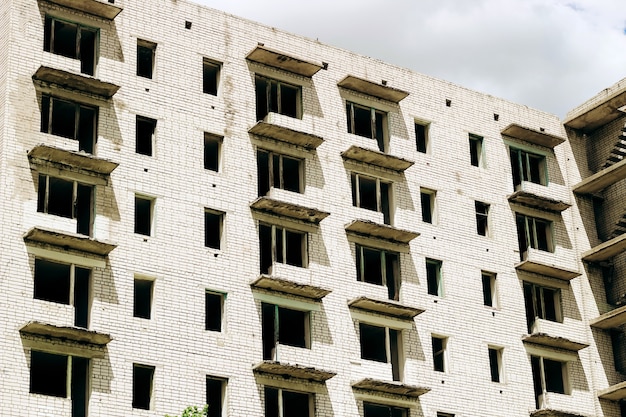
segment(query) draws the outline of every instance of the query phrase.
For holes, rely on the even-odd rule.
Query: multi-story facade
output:
[[[626,117],[617,109],[626,104],[626,84],[618,84],[568,114],[564,122],[552,115],[184,1],[90,0],[4,0],[0,5],[0,151],[1,235],[0,415],[93,416],[160,416],[179,413],[185,406],[209,403],[211,416],[315,416],[414,417],[621,416],[620,403],[626,397],[624,327],[626,319],[625,194]]]

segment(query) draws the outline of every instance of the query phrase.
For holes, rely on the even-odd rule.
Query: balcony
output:
[[[307,150],[315,150],[324,142],[323,138],[316,135],[305,132],[304,122],[302,120],[274,113],[270,113],[261,121],[257,122],[249,131],[249,133],[259,137],[273,140],[284,143],[301,147]]]
[[[118,246],[113,243],[99,240],[83,235],[54,230],[40,227],[32,227],[24,236],[25,243],[44,245],[50,245],[57,248],[62,251],[72,250],[88,254],[96,255],[101,257],[105,257]]]
[[[114,84],[102,81],[98,79],[58,69],[42,66],[41,65],[32,77],[35,82],[43,83],[45,85],[59,87],[63,89],[77,91],[82,93],[93,94],[107,100],[113,97],[120,87]]]
[[[572,206],[567,201],[569,200],[568,191],[564,186],[552,183],[547,186],[526,181],[524,181],[516,187],[516,191],[507,197],[510,203],[517,204],[543,210],[554,212],[561,212]]]
[[[532,417],[587,417],[580,414],[559,410],[553,409],[544,408],[546,409],[540,409],[530,412],[529,416]]]
[[[305,60],[270,49],[260,44],[246,56],[248,60],[306,77],[311,77],[324,67],[323,64]]]
[[[626,399],[626,381],[614,385],[602,390],[597,390],[598,398],[613,401],[620,401]]]
[[[545,333],[540,333],[538,332],[522,337],[522,341],[527,343],[531,343],[544,346],[546,347],[562,349],[574,352],[578,351],[589,346],[589,345],[584,343],[573,341],[569,339],[563,337],[557,336],[552,336]]]
[[[104,358],[106,345],[112,340],[111,335],[76,327],[64,326],[57,326],[49,324],[37,322],[29,322],[19,330],[23,341],[24,345],[34,349],[40,349],[51,353],[66,354],[92,358]]]
[[[331,290],[307,284],[303,284],[290,280],[275,277],[266,275],[262,275],[252,282],[251,287],[270,291],[274,291],[282,293],[310,299],[315,301],[319,301],[331,292]]]
[[[625,251],[626,251],[626,234],[623,234],[598,245],[589,250],[582,253],[582,260],[588,262],[600,262],[605,261]]]
[[[626,178],[626,159],[623,160],[612,165],[594,174],[583,180],[573,187],[573,191],[578,194],[593,194],[601,191],[607,187],[614,184],[623,179]]]
[[[624,305],[608,312],[603,314],[596,318],[590,321],[590,325],[593,327],[604,330],[615,329],[626,323],[626,305]]]
[[[307,367],[295,364],[291,364],[272,361],[264,361],[253,366],[253,371],[258,374],[268,374],[274,376],[278,376],[287,379],[293,378],[312,382],[323,383],[336,375],[336,373],[311,367]]]
[[[625,114],[620,109],[626,105],[626,84],[623,80],[604,90],[591,99],[581,105],[567,114],[564,123],[566,127],[578,129],[585,133],[589,133],[598,128],[618,118]]]
[[[430,388],[416,386],[400,383],[402,382],[394,382],[377,380],[372,378],[366,378],[352,384],[352,389],[367,391],[377,394],[388,394],[412,398],[417,398],[431,390]]]
[[[280,217],[285,217],[294,220],[317,225],[325,218],[330,215],[330,213],[307,207],[302,206],[287,202],[281,201],[266,197],[258,197],[250,206],[253,211],[263,214],[268,214]]]
[[[516,139],[521,140],[537,145],[552,148],[566,141],[564,138],[538,130],[533,129],[513,123],[507,126],[501,133],[502,134]]]
[[[120,7],[115,5],[110,1],[108,2],[96,0],[45,0],[50,3],[55,4],[76,10],[98,17],[109,20],[113,20],[123,9]]]
[[[524,260],[514,266],[519,271],[534,273],[566,281],[568,281],[581,275],[577,270],[570,269],[567,265],[577,265],[571,251],[560,247],[557,247],[555,252],[546,252],[532,248],[528,248],[524,255]]]
[[[376,223],[372,221],[359,219],[351,222],[345,226],[345,230],[349,234],[362,237],[378,239],[389,242],[393,244],[404,245],[408,245],[408,243],[419,235],[419,233],[396,228],[392,226]]]
[[[382,314],[395,318],[403,320],[411,320],[416,316],[425,311],[418,308],[406,306],[397,302],[389,300],[379,300],[366,297],[359,297],[348,302],[349,307],[366,311],[366,312]]]
[[[363,163],[377,167],[394,171],[398,173],[402,173],[414,164],[414,162],[398,157],[383,153],[378,151],[367,149],[353,145],[347,150],[341,153],[342,158],[345,160],[349,160]]]
[[[339,87],[343,88],[391,102],[398,104],[402,100],[410,94],[405,91],[387,86],[385,82],[379,84],[363,79],[354,76],[348,75],[336,85]]]

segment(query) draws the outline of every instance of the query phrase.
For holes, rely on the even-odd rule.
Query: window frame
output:
[[[81,61],[81,68],[80,72],[91,76],[95,75],[99,59],[100,29],[79,23],[70,21],[46,14],[44,18],[44,51],[69,58]],[[74,55],[72,56],[59,52],[55,51],[55,28],[58,22],[64,25],[76,27]],[[93,33],[93,56],[91,62],[87,61],[83,61],[82,46],[83,31]],[[88,66],[91,68],[84,68]]]
[[[154,79],[155,73],[156,51],[157,47],[157,43],[137,38],[136,59],[136,76],[149,79]],[[147,62],[141,62],[145,58],[140,55],[143,53],[147,55],[149,50],[151,56],[150,63],[150,68],[144,68],[143,65],[147,65]]]
[[[433,296],[444,297],[445,293],[443,279],[443,261],[435,259],[429,258],[425,259],[426,268],[427,286],[427,290],[428,294]],[[436,275],[435,277],[431,276],[429,265],[435,265],[436,267],[435,271]],[[435,278],[435,282],[431,281]]]
[[[404,355],[404,337],[401,329],[395,329],[388,326],[371,323],[370,322],[358,321],[359,332],[360,359],[365,360],[388,364],[391,366],[392,378],[395,381],[403,381],[404,377],[405,356]],[[373,328],[384,331],[384,335],[385,359],[381,360],[372,356],[365,356],[364,347],[366,344],[364,327]]]
[[[381,404],[368,401],[363,401],[363,416],[368,417],[368,407],[385,408],[389,410],[388,417],[409,417],[409,409],[406,407],[401,407],[393,405],[385,404]]]
[[[477,200],[473,203],[475,203],[475,210],[477,233],[478,235],[486,237],[491,237],[490,217],[491,205]]]
[[[490,371],[491,382],[498,383],[505,383],[505,376],[503,363],[503,359],[504,349],[501,347],[491,346],[491,344],[488,348],[488,355],[489,359]]]
[[[553,221],[520,213],[515,213],[516,217],[516,221],[520,254],[522,260],[525,259],[524,255],[528,250],[528,248],[532,248],[536,250],[540,250],[546,252],[553,253],[555,249],[554,232]],[[545,249],[541,248],[543,242],[539,240],[540,234],[536,228],[541,224],[545,232]],[[523,241],[520,235],[523,231],[524,240]],[[523,225],[521,222],[523,219]]]
[[[357,281],[380,286],[385,286],[388,290],[388,298],[391,300],[399,301],[399,295],[401,288],[401,264],[400,253],[384,249],[356,244],[355,243],[357,276]],[[365,251],[378,252],[380,263],[380,283],[369,280],[366,280],[366,258]],[[392,275],[390,278],[389,275],[390,269]]]
[[[277,360],[278,354],[278,346],[281,345],[304,349],[311,349],[312,341],[312,311],[307,309],[296,308],[275,303],[262,301],[261,303],[263,356],[264,360]],[[284,315],[290,312],[297,314],[302,314],[302,326],[303,344],[295,344],[281,337],[281,316],[284,317]],[[265,336],[272,333],[272,340],[266,340]],[[272,309],[272,317],[266,316],[267,312]],[[270,318],[272,318],[271,328],[266,328],[266,324],[269,326]],[[288,322],[292,324],[293,319]]]
[[[449,337],[433,334],[431,334],[432,357],[433,359],[433,370],[436,372],[449,373],[450,368],[449,361],[449,354],[448,349]],[[435,340],[441,341],[441,348],[435,346]],[[437,366],[439,362],[441,362],[441,366]],[[436,358],[441,357],[440,361]]]
[[[273,265],[278,263],[303,268],[308,268],[309,264],[308,244],[309,233],[305,231],[299,230],[276,224],[263,222],[259,222],[259,248],[261,273],[271,274]],[[300,257],[302,261],[302,265],[296,265],[287,261],[289,255],[287,251],[288,246],[286,243],[288,240],[287,233],[300,235]],[[265,228],[270,228],[270,248],[263,249],[263,243],[262,230]],[[267,254],[268,249],[271,259],[266,271],[264,264],[263,253]],[[281,236],[282,247],[280,255],[278,254],[277,241],[278,232]]]
[[[549,174],[547,164],[547,158],[545,154],[538,152],[534,152],[524,148],[509,145],[509,156],[511,164],[513,185],[516,191],[521,187],[523,182],[529,182],[540,185],[548,186],[549,182]],[[537,171],[538,178],[536,182],[534,178],[533,166],[530,161],[537,161]]]
[[[385,153],[389,153],[389,137],[388,112],[379,109],[371,106],[360,104],[346,99],[346,107],[347,129],[348,133],[375,140],[379,151]],[[368,135],[357,133],[357,127],[355,115],[355,108],[369,111],[370,115],[370,134]],[[378,137],[378,126],[379,122],[382,137]],[[378,118],[380,115],[380,121]]]
[[[259,74],[255,74],[254,84],[255,86],[256,117],[257,121],[265,119],[270,113],[274,113],[297,119],[302,119],[303,115],[303,94],[301,85],[296,84]],[[285,88],[292,89],[295,93],[295,107],[294,111],[295,115],[291,115],[287,110],[283,109],[283,105],[282,100],[284,99],[282,89]],[[265,97],[263,109],[259,108],[259,104],[262,97],[260,83],[261,81],[265,83]],[[272,99],[274,84],[276,93],[276,104],[274,108]]]
[[[435,190],[424,188],[420,188],[421,218],[422,222],[434,225],[438,225],[438,212],[437,195],[437,191]],[[424,211],[426,207],[428,207],[428,211]],[[425,202],[426,197],[429,201]],[[425,203],[429,203],[426,206]]]
[[[206,94],[214,96],[218,96],[220,88],[221,75],[222,65],[220,62],[204,57],[202,62],[203,68],[203,89],[202,87],[203,94]],[[214,70],[207,73],[207,68],[211,68]],[[210,78],[210,84],[209,82],[208,78]],[[213,89],[213,83],[215,84]],[[211,88],[209,88],[209,83]]]
[[[219,377],[208,375],[206,377],[205,389],[206,403],[209,407],[207,417],[222,417],[223,413],[226,408],[228,379],[226,378]],[[218,410],[216,412],[214,405],[215,404],[211,399],[210,391],[209,387],[210,381],[219,384],[220,392],[220,397]]]
[[[95,217],[95,194],[96,188],[94,185],[81,182],[74,179],[53,176],[48,174],[38,173],[37,212],[60,217],[76,220],[76,233],[87,236],[92,236]],[[51,195],[50,184],[51,180],[71,184],[72,189],[72,193],[70,206],[71,214],[68,216],[58,213],[50,212],[50,201],[59,202],[58,196]],[[81,190],[89,190],[88,201],[83,201],[80,197],[82,193]],[[88,203],[88,207],[84,207],[82,203]],[[83,219],[83,215],[87,215],[87,219]]]
[[[278,189],[303,194],[305,189],[305,159],[261,148],[257,148],[257,174],[258,196],[265,196],[271,193],[272,189]],[[293,187],[286,188],[285,173],[284,165],[286,160],[291,160],[298,164],[298,186],[296,191]],[[259,156],[266,153],[267,169],[267,173],[265,173],[265,167],[261,165],[262,158]],[[278,168],[275,167],[275,159],[278,159]],[[276,179],[276,174],[278,174],[278,182]],[[264,194],[263,192],[267,187],[267,190]]]
[[[352,203],[354,207],[377,212],[383,214],[383,222],[388,225],[393,225],[393,220],[395,212],[394,207],[394,199],[393,182],[384,180],[378,177],[373,176],[356,172],[351,172],[350,175],[352,194]],[[368,207],[363,207],[361,184],[362,181],[374,182],[376,203],[376,210]],[[384,193],[387,194],[387,207],[385,207]],[[386,188],[386,193],[384,189],[382,188]]]
[[[146,116],[136,115],[135,132],[135,154],[151,157],[155,157],[156,143],[156,132],[158,120]],[[145,125],[146,129],[149,124],[151,132],[143,131],[144,127],[140,129],[140,124]],[[149,149],[145,148],[149,144]],[[148,132],[150,137],[148,141]]]
[[[485,160],[484,141],[484,137],[471,133],[470,132],[468,136],[469,140],[470,156],[470,161],[471,165],[476,167],[485,168],[486,166]]]
[[[430,144],[430,123],[416,120],[414,122],[414,129],[416,144],[416,149],[418,153],[429,154],[431,153]]]
[[[542,408],[543,405],[540,397],[548,393],[566,395],[571,395],[571,388],[569,366],[569,362],[554,359],[540,355],[529,355],[533,380],[536,404],[537,408]],[[560,380],[556,381],[557,385],[561,386],[563,390],[554,390],[554,381],[548,381],[546,373],[546,361],[551,363],[560,365]]]
[[[481,271],[481,277],[483,292],[483,305],[490,308],[495,309],[500,309],[499,296],[497,274],[495,273],[485,271]],[[487,299],[488,297],[491,303],[488,303]],[[485,293],[488,288],[489,293]]]
[[[134,210],[134,234],[140,235],[145,237],[145,238],[149,237],[154,236],[155,232],[155,214],[156,198],[142,194],[134,194],[134,199],[135,203]],[[148,221],[149,225],[149,229],[147,234],[142,232],[137,232],[138,224],[137,220],[138,218],[137,201],[139,200],[146,201],[150,202],[149,213],[148,211],[149,217]]]
[[[143,276],[139,276],[135,275],[133,281],[133,317],[142,319],[151,320],[153,315],[154,295],[154,288],[156,281],[151,278]],[[149,287],[148,309],[147,314],[141,315],[141,312],[138,312],[139,308],[138,303],[138,282],[149,283],[150,289]]]
[[[63,98],[47,93],[41,93],[41,109],[40,132],[78,141],[79,151],[83,151],[89,154],[95,154],[98,134],[99,107],[82,103],[71,99]],[[61,132],[55,131],[55,120],[61,116],[54,109],[64,105],[74,106],[74,127],[72,136],[65,135]],[[82,110],[93,112],[91,119],[91,137],[82,137],[83,133],[85,115],[83,115]]]
[[[315,417],[315,394],[311,392],[307,392],[270,386],[265,385],[263,393],[264,407],[264,417]],[[292,414],[286,414],[285,408],[284,397],[285,392],[303,396],[307,396],[308,408],[307,415],[298,414],[297,416]],[[276,395],[277,402],[275,406],[276,413],[268,414],[269,402],[268,390],[273,390],[277,391],[277,397]]]
[[[225,214],[224,212],[208,208],[204,208],[204,247],[217,250],[222,250],[224,245],[223,243],[224,237],[224,228]],[[217,224],[211,226],[211,231],[214,232],[213,227],[217,226],[217,239],[212,239],[213,236],[209,233],[209,227],[212,223],[208,220],[212,220]]]
[[[221,332],[224,330],[225,312],[226,293],[206,289],[205,292],[205,331]],[[219,326],[209,326],[209,314],[212,309],[209,308],[209,297],[214,297],[219,298]]]
[[[133,363],[132,388],[132,408],[134,409],[153,410],[154,394],[154,378],[156,371],[156,367],[154,366],[136,363]],[[137,378],[136,369],[150,370],[149,385],[147,388],[148,400],[147,408],[142,406],[138,406],[139,399],[137,397],[139,388],[136,384],[140,381],[136,381]],[[143,378],[147,375],[142,375]]]
[[[208,132],[204,132],[204,169],[210,171],[217,172],[221,172],[222,158],[222,153],[223,141],[224,137],[214,134]],[[213,147],[209,146],[210,143],[214,146],[215,150],[213,151]]]
[[[524,299],[528,330],[531,333],[536,320],[540,319],[557,323],[563,323],[563,311],[561,289],[538,284],[524,280],[523,287]],[[551,304],[548,304],[548,309],[545,301],[552,299]],[[551,314],[553,309],[553,319]],[[532,311],[530,309],[532,302]],[[545,294],[549,291],[551,293]],[[529,293],[531,298],[529,300]]]

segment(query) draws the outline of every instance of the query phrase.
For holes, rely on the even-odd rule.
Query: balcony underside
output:
[[[403,172],[414,164],[414,162],[405,159],[380,152],[363,148],[353,145],[347,150],[341,153],[341,156],[346,160],[351,160],[364,163],[386,169],[392,170],[399,173]]]
[[[373,238],[381,239],[398,244],[407,244],[416,237],[419,236],[419,233],[403,230],[387,225],[377,223],[367,220],[355,220],[345,226],[345,231],[358,235]]]
[[[576,352],[590,345],[583,343],[570,340],[562,337],[556,336],[552,336],[545,333],[533,333],[525,336],[522,339],[523,342],[531,343],[544,346],[553,348],[557,348]]]
[[[607,400],[615,401],[626,400],[626,381],[616,384],[611,386],[603,390],[599,390],[597,393],[599,398]]]
[[[62,231],[53,230],[40,227],[34,227],[27,232],[24,236],[24,240],[29,243],[44,244],[55,246],[62,250],[72,249],[77,251],[96,255],[104,257],[108,255],[117,245],[109,242],[97,240],[84,235],[75,234]]]
[[[315,286],[297,283],[289,280],[262,275],[250,284],[252,287],[289,294],[314,300],[319,301],[331,292],[331,290]]]
[[[395,382],[378,380],[371,378],[366,378],[352,384],[352,388],[361,390],[372,391],[376,393],[399,395],[412,398],[416,398],[430,391],[430,388],[409,385],[394,381]]]
[[[73,341],[73,342],[90,344],[102,347],[107,345],[112,340],[110,335],[75,327],[70,327],[58,326],[37,322],[29,322],[20,329],[20,333],[28,334],[37,336],[41,336],[62,341],[64,340]]]
[[[520,190],[515,192],[507,197],[509,202],[548,211],[557,212],[561,212],[571,207],[571,204],[561,201],[538,195],[528,191]]]
[[[598,317],[590,321],[590,325],[593,327],[606,330],[611,329],[617,328],[622,325],[626,323],[626,305],[624,305],[601,315]]]
[[[552,148],[566,141],[564,138],[554,135],[546,133],[542,131],[533,129],[516,124],[511,124],[500,132],[504,135],[545,147]]]
[[[92,15],[109,20],[113,20],[123,9],[120,7],[104,1],[92,0],[45,0],[51,3],[74,9]]]
[[[258,121],[249,131],[249,133],[259,136],[302,147],[309,150],[313,150],[320,146],[324,141],[324,139],[315,135],[295,130],[275,124],[262,121]]]
[[[621,161],[588,177],[573,187],[573,192],[580,194],[593,194],[601,191],[609,186],[614,184],[626,178],[626,159]]]
[[[553,265],[530,260],[525,260],[515,265],[515,269],[526,272],[535,273],[562,280],[568,281],[581,275],[579,272],[567,269]]]
[[[378,300],[367,297],[359,297],[348,302],[349,307],[356,308],[370,312],[383,314],[389,316],[400,319],[411,320],[416,316],[424,312],[424,310],[403,305],[397,302],[389,300]]]
[[[33,80],[44,83],[54,85],[69,90],[73,90],[85,93],[97,95],[105,99],[110,99],[118,91],[120,87],[114,84],[102,81],[97,79],[66,71],[43,66],[40,66],[33,76]]]
[[[363,79],[354,76],[348,75],[336,85],[340,87],[378,98],[389,101],[394,103],[398,103],[409,95],[408,92],[381,84],[379,84]]]
[[[309,223],[318,224],[330,214],[330,213],[311,208],[277,200],[266,197],[260,197],[250,205],[251,209],[260,212],[288,218]]]
[[[322,383],[335,376],[336,373],[315,368],[283,363],[272,361],[264,361],[254,366],[253,371],[257,373],[263,373],[282,377],[286,379],[293,378],[314,382]]]
[[[582,253],[582,260],[588,262],[600,262],[605,261],[625,251],[626,251],[626,234],[622,234],[614,238],[602,243],[587,251]]]
[[[581,130],[586,133],[588,133],[624,115],[619,109],[626,105],[626,88],[621,88],[609,96],[604,99],[598,104],[594,104],[581,111],[564,121],[564,125],[568,127]]]
[[[586,417],[586,416],[579,414],[558,410],[550,409],[540,409],[531,412],[529,417]]]
[[[311,77],[316,74],[319,70],[323,68],[323,65],[291,56],[269,48],[259,45],[246,56],[248,60],[283,70],[306,77]]]

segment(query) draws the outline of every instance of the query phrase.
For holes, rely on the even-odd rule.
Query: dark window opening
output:
[[[208,406],[208,413],[206,417],[222,417],[224,403],[224,393],[226,384],[226,380],[219,378],[206,377],[206,403]]]
[[[416,145],[417,151],[421,153],[427,153],[428,149],[428,126],[426,125],[415,123],[415,127]]]
[[[150,319],[151,317],[153,291],[154,281],[143,279],[134,279],[134,291],[133,316],[139,318]]]
[[[76,219],[77,223],[76,233],[87,235],[91,235],[93,214],[93,186],[81,184],[76,182],[40,174],[38,180],[38,196],[37,211],[40,212],[72,219]]]
[[[260,224],[259,229],[260,257],[260,263],[261,273],[269,273],[273,263],[281,263],[301,267],[306,267],[307,261],[307,247],[306,243],[307,237],[306,233],[286,229],[279,226]]]
[[[76,140],[79,142],[79,150],[93,155],[97,136],[97,122],[98,108],[84,105],[72,101],[60,99],[43,93],[41,107],[41,124],[40,128],[41,132]]]
[[[276,360],[276,349],[278,343],[286,345],[304,348],[309,348],[310,330],[310,313],[306,311],[296,310],[291,309],[271,304],[262,303],[262,326],[263,348],[263,358],[267,360]]]
[[[422,222],[433,224],[435,219],[435,201],[436,195],[434,191],[422,189],[420,190],[421,210]]]
[[[447,338],[435,337],[433,335],[432,340],[433,368],[435,371],[442,372],[446,372],[446,352]]]
[[[442,265],[442,261],[430,259],[427,258],[426,261],[427,283],[427,288],[428,294],[432,295],[443,296],[443,292],[442,271],[441,273]]]
[[[476,167],[483,166],[483,138],[477,135],[469,134],[469,143],[470,153],[471,165]]]
[[[75,324],[78,327],[87,328],[89,323],[90,303],[90,288],[91,270],[75,266],[74,267],[74,294]]]
[[[400,381],[402,377],[401,337],[401,332],[397,330],[363,323],[359,323],[359,330],[361,354],[362,359],[370,360],[391,364],[392,376],[394,381]]]
[[[402,408],[394,406],[376,404],[363,402],[364,417],[408,417],[408,411],[406,408]]]
[[[547,220],[524,215],[517,213],[516,216],[516,221],[518,237],[518,241],[521,259],[525,260],[527,249],[530,247],[535,249],[549,252],[553,252],[552,241],[552,222]]]
[[[302,193],[302,179],[304,162],[302,160],[279,154],[263,150],[257,150],[258,196],[267,195],[271,188],[277,188],[295,192]]]
[[[284,82],[266,78],[257,75],[255,79],[256,99],[256,114],[257,120],[263,120],[267,114],[271,112],[280,114],[295,118],[301,118],[301,87],[285,83]]]
[[[535,394],[536,407],[539,409],[545,406],[545,404],[541,404],[540,397],[546,392],[550,392],[562,394],[566,394],[566,381],[564,375],[566,363],[548,359],[543,357],[531,356],[531,365],[533,377],[533,382]]]
[[[212,95],[216,96],[218,91],[219,79],[221,65],[215,62],[204,59],[203,62],[203,93]]]
[[[383,214],[383,220],[385,224],[391,224],[391,184],[384,182],[377,178],[364,176],[356,173],[351,173],[352,196],[353,206],[379,212]]]
[[[151,79],[153,78],[154,63],[156,47],[156,44],[148,41],[138,40],[137,43],[137,70],[136,74],[139,76]]]
[[[399,254],[383,250],[356,245],[357,280],[378,285],[382,285],[387,286],[389,299],[395,300],[399,300],[400,281],[399,264]]]
[[[360,105],[350,102],[346,102],[347,123],[348,133],[377,140],[378,149],[382,152],[387,152],[386,139],[386,132],[387,114],[382,111]]]
[[[66,398],[67,396],[67,384],[68,356],[60,355],[37,351],[31,351],[30,376],[30,393]]]
[[[489,348],[488,350],[490,367],[491,381],[494,382],[501,382],[501,363],[502,353],[501,349]]]
[[[291,391],[275,388],[265,387],[264,391],[265,401],[265,412],[264,417],[311,417],[311,394]]]
[[[560,290],[533,284],[528,282],[524,282],[524,294],[526,314],[528,330],[531,334],[534,323],[537,318],[555,322],[561,322],[561,307]]]
[[[207,291],[205,294],[205,330],[212,331],[221,331],[222,327],[222,320],[224,300],[224,294],[209,292]]]
[[[217,172],[219,171],[220,157],[221,149],[223,138],[219,136],[213,135],[205,132],[204,137],[204,169],[205,169]]]
[[[133,387],[132,408],[149,410],[151,407],[151,401],[153,385],[153,380],[155,369],[153,366],[133,364]]]
[[[141,235],[150,236],[152,228],[152,224],[153,206],[154,200],[152,199],[136,196],[135,197],[135,215],[134,232]]]
[[[98,37],[98,30],[73,23],[65,22],[46,15],[45,22],[44,45],[44,50],[52,53],[74,59],[79,59],[81,63],[81,73],[94,76],[96,63],[96,56]]]
[[[476,221],[477,227],[477,231],[478,235],[485,236],[489,236],[489,215],[490,205],[479,201],[475,201]]]
[[[514,148],[510,148],[510,156],[513,178],[513,182],[516,189],[521,185],[522,181],[526,181],[542,185],[547,185],[547,177],[546,160],[545,156],[529,152]]]
[[[495,274],[487,273],[483,272],[482,275],[483,301],[485,306],[493,307],[497,307],[497,303],[496,278]]]
[[[152,156],[154,144],[154,135],[157,122],[156,120],[140,116],[136,116],[136,153],[149,156]]]
[[[221,245],[223,223],[224,213],[205,210],[205,247],[220,249]]]

